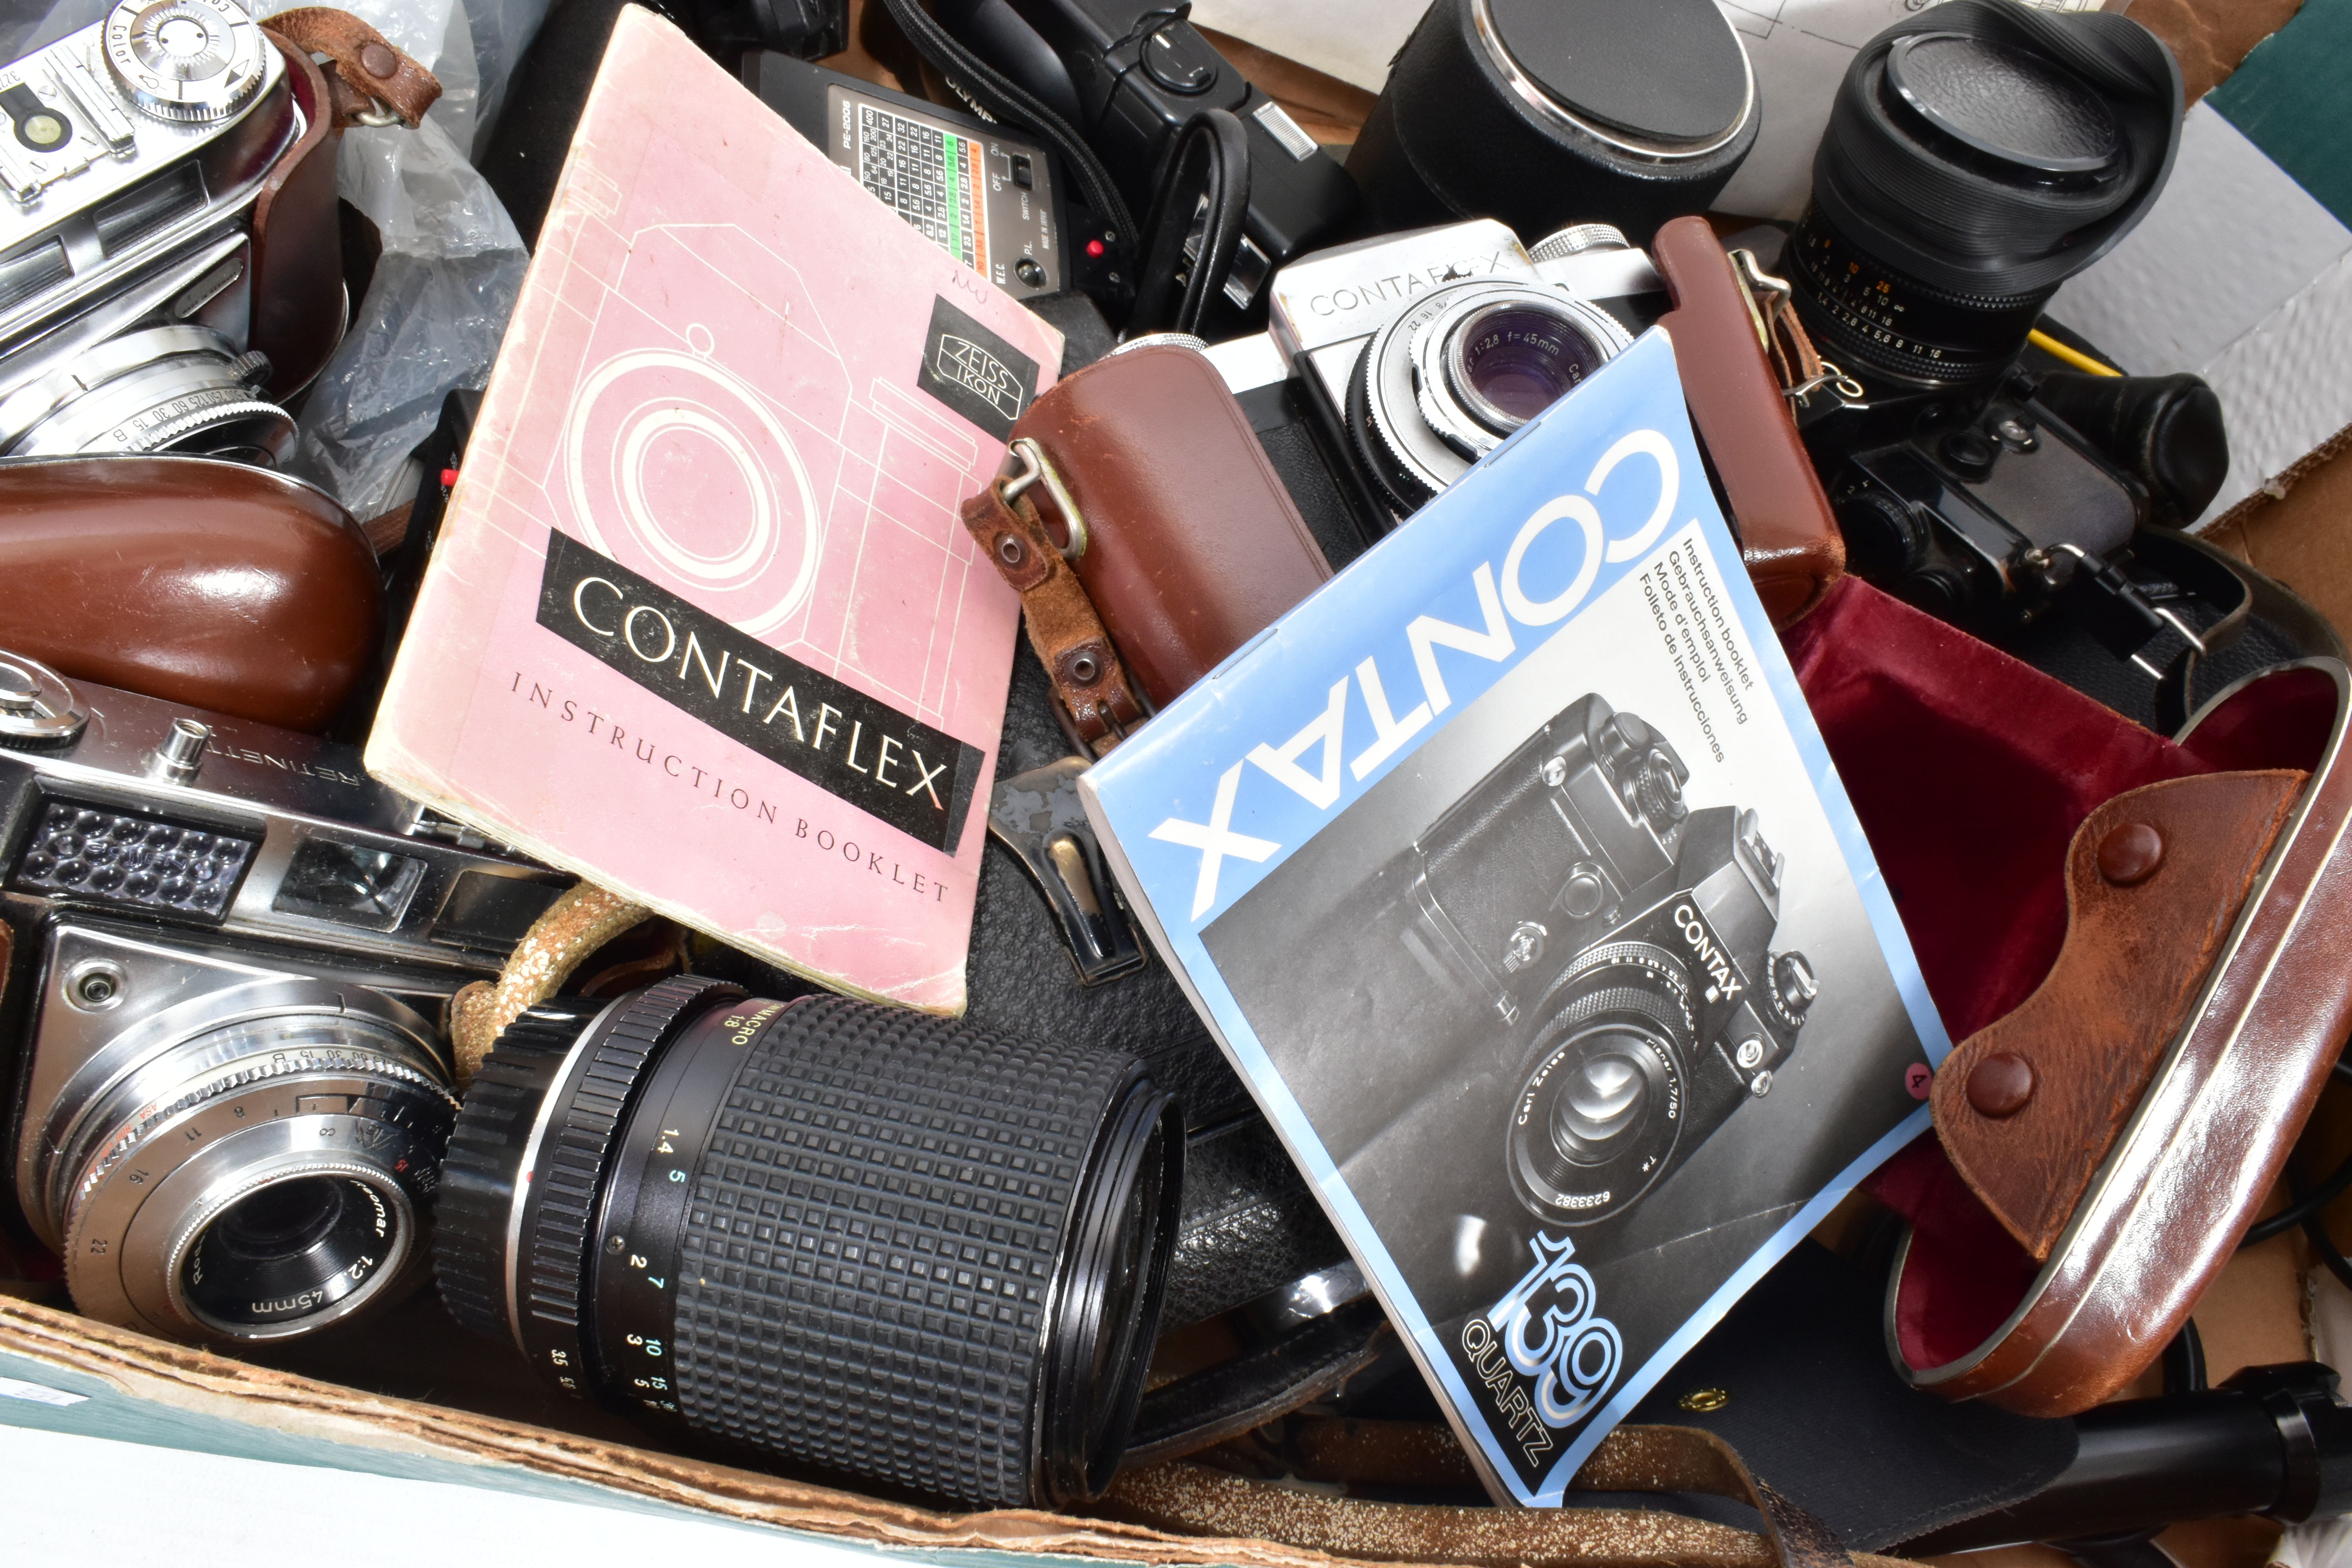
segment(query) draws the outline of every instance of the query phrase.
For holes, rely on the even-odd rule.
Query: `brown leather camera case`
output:
[[[285,477],[234,462],[198,458],[124,456],[17,459],[0,464],[0,647],[50,665],[62,674],[285,728],[313,731],[336,714],[373,658],[380,634],[381,586],[375,561],[356,521],[321,490]]]
[[[1331,571],[1258,442],[1246,416],[1209,360],[1189,347],[1161,343],[1115,353],[1075,374],[1037,401],[1016,424],[1013,435],[1036,440],[1083,515],[1086,545],[1070,562],[1128,668],[1154,706],[1167,703],[1328,579]],[[1042,484],[1028,492],[1050,524],[1067,526]]]

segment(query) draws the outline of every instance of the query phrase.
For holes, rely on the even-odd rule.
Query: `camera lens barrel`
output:
[[[2154,204],[2177,153],[2181,115],[2180,73],[2167,48],[2139,24],[2114,14],[2046,12],[2008,0],[1950,0],[1883,31],[1858,53],[1843,80],[1814,163],[1813,201],[1783,256],[1804,324],[1847,367],[1916,390],[1972,385],[2000,376],[2014,360],[2051,294],[2117,243]]]
[[[1756,81],[1744,46],[1711,0],[1435,0],[1397,57],[1347,165],[1364,192],[1369,230],[1382,233],[1485,216],[1501,219],[1529,242],[1570,221],[1599,220],[1644,236],[1673,216],[1706,210],[1745,158],[1760,123]]]
[[[1459,479],[1475,461],[1632,343],[1630,335],[1607,311],[1562,289],[1510,283],[1472,282],[1434,289],[1381,327],[1363,351],[1353,374],[1345,415],[1359,458],[1399,515],[1409,515]]]
[[[428,1025],[404,1006],[370,994],[286,980],[235,988],[162,1014],[110,1045],[53,1104],[27,1109],[25,1136],[45,1152],[22,1182],[34,1226],[60,1251],[75,1305],[89,1316],[181,1340],[252,1342],[301,1336],[398,1294],[426,1258],[425,1225],[457,1103]]]
[[[964,1505],[1063,1504],[1092,1498],[1116,1470],[1140,1392],[1177,1227],[1182,1131],[1178,1109],[1131,1058],[1077,1047],[1032,1047],[927,1016],[835,997],[760,1000],[717,982],[680,976],[605,1007],[568,1002],[531,1010],[504,1034],[467,1093],[446,1174],[438,1253],[444,1299],[462,1322],[517,1345],[561,1385],[650,1422],[757,1447],[783,1460]]]

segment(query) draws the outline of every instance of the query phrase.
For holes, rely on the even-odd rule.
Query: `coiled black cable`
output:
[[[1128,336],[1168,330],[1198,335],[1208,308],[1226,281],[1241,240],[1249,202],[1250,169],[1246,132],[1236,116],[1222,108],[1195,112],[1183,126],[1171,150],[1153,206],[1151,234],[1142,254],[1137,302],[1129,322]],[[1205,218],[1197,252],[1188,267],[1182,251],[1196,216],[1205,205]]]
[[[992,115],[1033,130],[1051,141],[1065,158],[1088,206],[1110,226],[1109,245],[1122,253],[1130,253],[1137,232],[1135,219],[1102,163],[1079,133],[1045,103],[965,47],[914,0],[883,0],[888,12],[914,48]]]

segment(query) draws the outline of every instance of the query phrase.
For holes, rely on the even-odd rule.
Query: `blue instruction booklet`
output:
[[[1670,339],[1653,330],[1090,770],[1078,788],[1127,896],[1327,1208],[1498,1500],[1551,1506],[1600,1438],[1862,1175],[1926,1126],[1927,1076],[1949,1048],[1885,886],[1713,497],[1683,404]]]

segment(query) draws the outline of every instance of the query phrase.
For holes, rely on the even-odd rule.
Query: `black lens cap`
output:
[[[1494,39],[1538,90],[1576,116],[1645,142],[1669,146],[1700,144],[1728,135],[1746,118],[1751,100],[1751,79],[1745,50],[1713,0],[1493,0],[1485,9]]]
[[[1892,46],[1885,73],[1895,98],[1934,129],[1972,150],[2023,171],[2050,175],[2099,174],[2111,170],[2123,156],[2125,142],[2117,120],[2098,93],[2072,72],[2030,50],[1995,39],[1944,33],[1908,36]]]

